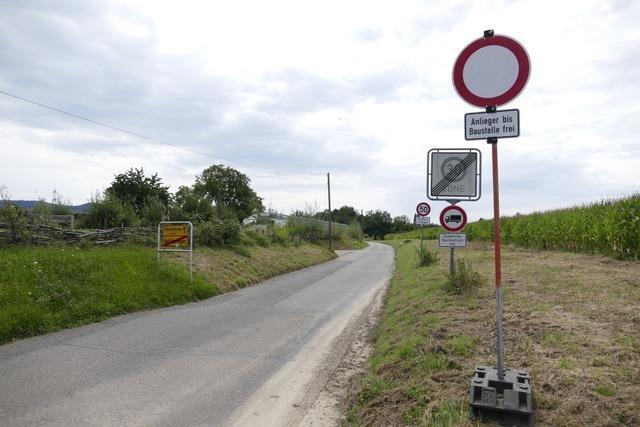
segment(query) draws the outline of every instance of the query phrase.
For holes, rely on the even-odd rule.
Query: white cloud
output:
[[[533,70],[527,89],[507,107],[521,109],[522,137],[499,142],[502,210],[511,213],[552,208],[637,191],[640,174],[633,161],[638,157],[640,78],[640,3],[616,1],[410,1],[399,4],[381,1],[324,2],[270,1],[207,2],[191,0],[178,3],[147,0],[139,2],[113,1],[62,2],[50,5],[32,1],[0,5],[0,49],[3,53],[0,89],[161,140],[241,163],[228,163],[249,174],[258,193],[275,208],[287,212],[317,201],[322,208],[326,202],[326,171],[332,172],[335,207],[345,204],[364,209],[386,209],[394,215],[411,214],[416,203],[425,198],[426,151],[436,147],[479,147],[484,153],[484,195],[480,201],[464,204],[472,219],[491,216],[490,148],[484,143],[463,140],[462,115],[474,110],[457,97],[450,81],[453,62],[462,48],[489,28],[518,39],[528,49]],[[217,160],[105,129],[7,97],[0,97],[3,114],[0,131],[5,153],[0,159],[0,182],[18,199],[50,194],[54,187],[77,204],[84,202],[95,189],[108,186],[114,174],[135,166],[160,175],[173,189],[192,182],[195,175]],[[445,203],[436,202],[433,216]]]

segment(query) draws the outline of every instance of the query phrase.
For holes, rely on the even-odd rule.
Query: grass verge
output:
[[[640,425],[640,313],[640,264],[597,256],[530,250],[505,247],[503,253],[505,366],[530,370],[536,406],[536,425],[573,426],[596,425]],[[375,345],[368,372],[362,379],[351,397],[345,425],[385,425],[471,426],[478,425],[467,418],[467,391],[475,365],[495,365],[495,297],[493,285],[493,249],[489,244],[473,244],[470,248],[457,250],[456,255],[470,261],[487,283],[471,293],[453,295],[444,291],[449,258],[443,252],[438,266],[418,267],[415,241],[391,241],[396,250],[396,270],[386,297],[381,319],[373,334]]]
[[[161,262],[157,263],[155,249],[133,246],[125,246],[84,249],[69,247],[32,247],[16,246],[0,248],[0,343],[103,320],[120,314],[195,301],[252,284],[277,275],[331,259],[335,255],[319,246],[303,244],[298,246],[239,247],[235,250],[202,248],[194,252],[194,281],[190,282],[185,259],[164,253]]]

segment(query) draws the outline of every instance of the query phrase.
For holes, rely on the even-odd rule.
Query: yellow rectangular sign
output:
[[[189,232],[189,226],[187,223],[181,224],[165,224],[161,224],[161,238],[160,249],[190,249]]]

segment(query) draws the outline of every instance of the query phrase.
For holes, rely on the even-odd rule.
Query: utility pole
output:
[[[360,228],[360,242],[362,245],[363,239],[363,222],[364,218],[363,213],[363,209],[361,209],[361,217],[359,222]]]
[[[329,222],[329,250],[332,250],[332,219],[331,202],[330,181],[330,175],[331,174],[327,173],[327,178],[328,200]]]

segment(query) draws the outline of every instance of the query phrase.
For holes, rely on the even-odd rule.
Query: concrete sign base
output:
[[[503,425],[529,427],[533,426],[533,400],[529,375],[527,371],[504,368],[504,379],[499,381],[497,368],[486,366],[477,366],[474,373],[469,390],[470,414],[472,419],[484,421],[497,421]]]

